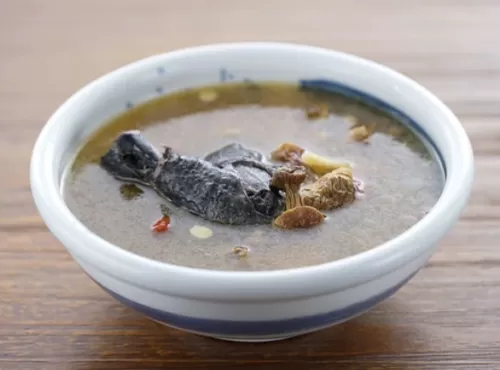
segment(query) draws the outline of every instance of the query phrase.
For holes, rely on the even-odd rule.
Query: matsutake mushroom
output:
[[[275,172],[271,181],[271,186],[284,191],[286,195],[285,201],[286,209],[283,213],[274,220],[273,224],[278,227],[285,229],[308,228],[318,225],[324,221],[325,215],[313,207],[304,205],[300,193],[300,186],[306,177],[305,171],[299,167],[291,168],[280,168]]]
[[[315,208],[319,210],[332,210],[354,201],[356,192],[357,185],[353,178],[352,172],[350,168],[340,168],[323,176],[313,183],[303,188],[300,193],[302,199],[304,204]]]

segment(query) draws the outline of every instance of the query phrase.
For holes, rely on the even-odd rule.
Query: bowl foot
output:
[[[237,336],[233,337],[217,336],[206,334],[194,331],[190,331],[181,329],[174,326],[169,325],[157,320],[147,317],[151,320],[163,326],[171,328],[193,334],[203,337],[217,340],[229,342],[248,343],[262,343],[279,341],[288,339],[293,338],[304,335],[310,332],[305,332],[286,335],[267,336],[259,337],[247,337]]]
[[[264,343],[271,342],[280,341],[288,339],[293,338],[300,335],[301,334],[297,335],[285,336],[281,336],[262,338],[252,338],[230,337],[209,337],[216,340],[217,340],[233,342],[246,343]]]

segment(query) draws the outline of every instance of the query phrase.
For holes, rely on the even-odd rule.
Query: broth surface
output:
[[[226,84],[203,89],[194,89],[162,97],[130,109],[113,120],[89,139],[78,154],[64,185],[63,193],[69,208],[86,227],[103,238],[131,252],[157,260],[190,267],[226,270],[267,270],[299,267],[329,262],[365,251],[391,239],[414,225],[436,202],[442,192],[443,178],[441,168],[424,144],[408,128],[381,112],[353,99],[330,93],[300,91],[295,85],[267,84]],[[364,182],[364,195],[349,205],[327,213],[328,218],[316,228],[288,231],[266,226],[229,226],[212,223],[169,205],[171,216],[171,226],[168,232],[155,234],[150,227],[161,216],[160,204],[169,204],[153,190],[140,185],[143,193],[133,199],[126,199],[120,190],[124,182],[116,180],[99,166],[98,161],[119,133],[137,128],[157,149],[166,144],[179,153],[201,157],[231,142],[238,142],[267,155],[283,142],[292,142],[318,154],[353,163],[353,175]],[[349,130],[354,121],[367,125],[374,125],[375,132],[366,144],[349,140]],[[325,119],[309,120],[304,109],[312,103],[328,104],[329,116]],[[209,227],[213,234],[204,240],[196,237],[189,231],[195,225]],[[237,257],[233,251],[236,246],[249,247],[247,257]]]

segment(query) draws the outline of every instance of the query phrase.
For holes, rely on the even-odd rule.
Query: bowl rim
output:
[[[339,51],[302,44],[274,42],[236,42],[210,44],[179,49],[138,60],[101,76],[78,90],[54,112],[40,132],[33,149],[30,165],[30,180],[33,196],[38,210],[49,229],[78,261],[85,261],[116,279],[150,290],[179,296],[200,297],[219,299],[271,299],[311,296],[347,288],[386,274],[404,264],[429,251],[431,247],[421,240],[432,234],[433,224],[454,214],[457,218],[463,207],[456,209],[453,204],[465,204],[470,194],[474,173],[473,151],[467,134],[456,116],[433,94],[413,80],[389,68],[372,61]],[[205,269],[176,265],[147,258],[121,248],[91,232],[76,218],[66,205],[60,191],[53,161],[60,152],[54,145],[58,135],[64,135],[62,116],[68,114],[79,100],[93,93],[113,79],[121,78],[129,72],[142,69],[160,61],[164,65],[178,57],[188,56],[192,57],[208,52],[223,52],[232,49],[250,49],[271,52],[277,50],[292,50],[296,52],[325,54],[384,73],[387,77],[410,86],[420,96],[433,104],[434,108],[447,118],[444,123],[454,137],[453,153],[462,163],[461,171],[454,167],[447,175],[442,194],[429,213],[405,232],[367,251],[344,258],[316,265],[285,269],[260,271],[233,271]],[[164,284],[161,279],[167,275],[171,284]],[[416,248],[404,248],[409,244]]]

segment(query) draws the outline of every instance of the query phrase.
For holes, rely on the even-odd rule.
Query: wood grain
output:
[[[184,368],[193,369],[272,369],[284,366],[295,369],[500,369],[500,192],[500,48],[500,2],[496,0],[405,0],[349,1],[318,0],[296,1],[204,0],[164,1],[91,0],[12,1],[0,0],[0,154],[4,173],[0,189],[0,369],[67,369],[88,370]],[[477,177],[469,205],[457,227],[442,241],[440,248],[425,269],[393,297],[357,319],[325,331],[284,342],[262,345],[241,345],[215,341],[161,327],[113,301],[86,277],[41,222],[32,202],[28,179],[28,165],[33,142],[48,116],[75,90],[103,73],[140,58],[176,48],[212,42],[247,40],[293,41],[339,49],[379,61],[414,78],[442,98],[461,119],[472,140],[476,156]]]

